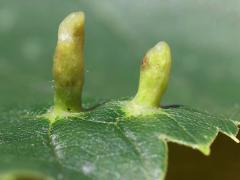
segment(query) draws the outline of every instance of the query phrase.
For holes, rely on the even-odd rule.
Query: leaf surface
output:
[[[222,132],[235,140],[238,130],[236,122],[222,117],[216,117],[207,113],[183,106],[173,106],[165,107],[151,115],[132,117],[134,116],[127,116],[123,110],[126,101],[110,101],[90,111],[77,114],[72,117],[59,119],[51,125],[46,119],[37,117],[44,111],[38,112],[35,110],[27,111],[35,113],[19,112],[14,111],[7,113],[2,113],[0,123],[0,171],[3,176],[10,175],[31,177],[36,173],[38,178],[43,176],[43,179],[67,179],[76,180],[80,178],[87,179],[164,179],[167,169],[167,157],[168,151],[167,142],[173,142],[191,147],[199,150],[205,154],[209,153],[209,147],[214,140],[218,132]]]

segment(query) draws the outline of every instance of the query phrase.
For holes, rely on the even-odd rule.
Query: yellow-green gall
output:
[[[59,27],[58,34],[58,39],[56,48],[55,52],[53,69],[54,83],[55,96],[54,97],[54,113],[69,112],[77,112],[81,111],[81,99],[83,84],[84,75],[83,70],[83,54],[84,32],[84,22],[85,20],[83,12],[75,12],[67,16],[61,23]]]
[[[155,109],[159,107],[161,98],[165,92],[168,82],[170,73],[171,65],[171,54],[169,46],[166,42],[160,42],[147,52],[142,62],[140,70],[140,77],[138,90],[136,95],[133,100],[128,103],[127,108],[127,112],[133,115],[137,115],[144,114],[144,112],[150,112],[155,111]]]

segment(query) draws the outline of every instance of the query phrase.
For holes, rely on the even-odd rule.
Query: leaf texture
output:
[[[35,110],[20,112],[12,111],[8,113],[1,113],[0,126],[0,176],[4,177],[10,175],[32,177],[33,173],[44,179],[69,179],[73,180],[84,179],[158,179],[164,179],[167,169],[167,159],[168,151],[167,142],[173,142],[194,148],[199,150],[205,154],[209,154],[210,150],[210,146],[219,132],[226,134],[234,140],[237,141],[236,137],[238,130],[236,122],[222,117],[218,117],[184,106],[173,106],[165,107],[153,114],[144,116],[127,116],[123,110],[126,101],[110,101],[90,111],[84,112],[77,114],[72,117],[58,119],[55,123],[51,124],[45,119],[38,116],[41,112]]]

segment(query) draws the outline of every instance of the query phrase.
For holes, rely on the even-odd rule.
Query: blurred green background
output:
[[[239,34],[240,26],[239,20],[240,16],[240,0],[225,0],[185,0],[179,1],[173,0],[70,0],[0,0],[0,106],[14,105],[23,106],[28,106],[32,104],[49,104],[52,100],[52,78],[51,73],[52,59],[56,41],[58,26],[62,19],[71,12],[81,10],[86,12],[85,71],[85,83],[84,96],[105,99],[133,96],[137,89],[140,62],[146,51],[159,41],[164,39],[171,45],[173,57],[173,65],[170,83],[163,101],[164,104],[185,104],[213,111],[222,111],[240,102],[239,92],[240,88],[240,59],[240,38]]]

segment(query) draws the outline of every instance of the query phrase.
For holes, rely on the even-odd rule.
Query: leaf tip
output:
[[[205,155],[208,156],[210,155],[211,150],[209,146],[210,145],[200,145],[200,147],[199,145],[197,149]]]

